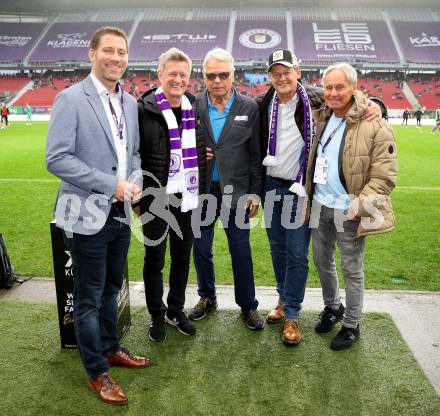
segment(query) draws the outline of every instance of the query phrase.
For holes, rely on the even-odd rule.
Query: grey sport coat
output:
[[[253,194],[261,196],[262,170],[259,137],[259,110],[255,101],[235,91],[235,98],[220,136],[218,142],[215,141],[209,117],[207,92],[205,91],[196,96],[195,108],[199,115],[197,128],[201,128],[205,131],[206,145],[212,149],[214,154],[214,159],[207,162],[206,177],[207,190],[210,188],[212,174],[215,158],[217,162],[222,192],[225,192],[225,186],[232,185],[232,195],[231,208],[236,209],[238,200],[244,195]],[[226,192],[230,193],[228,187]]]
[[[57,95],[52,112],[46,144],[46,168],[61,180],[55,211],[56,224],[65,231],[88,235],[96,234],[104,225],[110,211],[114,193],[117,183],[117,155],[110,125],[101,100],[90,76],[65,90]],[[136,100],[124,91],[124,102],[125,124],[127,135],[127,178],[140,168],[138,114]],[[142,176],[137,174],[136,184],[142,188]]]

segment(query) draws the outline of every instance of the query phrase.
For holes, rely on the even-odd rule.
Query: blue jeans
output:
[[[109,369],[106,357],[116,352],[119,348],[119,338],[117,332],[117,297],[123,283],[123,277],[124,267],[130,242],[130,227],[112,217],[125,217],[124,210],[113,204],[108,218],[103,228],[96,235],[88,235],[74,234],[73,238],[66,238],[66,242],[71,254],[75,271],[73,300],[74,304],[73,314],[75,334],[82,361],[89,377],[95,377]]]
[[[308,224],[303,223],[303,210],[306,198],[301,198],[289,191],[291,181],[280,180],[267,176],[265,186],[264,215],[274,271],[277,283],[277,289],[281,301],[284,305],[286,319],[298,319],[304,297],[309,267],[308,262],[308,251],[311,233]],[[273,202],[273,210],[269,201],[270,197],[267,193],[271,191],[280,199]]]
[[[235,220],[236,214],[238,210],[231,208],[227,224],[223,224],[227,236],[230,255],[231,255],[234,283],[235,302],[245,311],[257,308],[258,302],[255,297],[255,290],[251,250],[249,238],[250,232],[249,228],[245,229],[241,229],[236,225]],[[210,193],[216,197],[217,203],[215,218],[211,224],[202,226],[200,230],[201,234],[199,238],[195,238],[193,248],[194,261],[197,274],[198,286],[198,293],[200,297],[216,298],[215,277],[212,248],[215,224],[220,215],[221,207],[222,194],[219,188],[212,187]],[[207,204],[205,200],[202,210],[201,219],[205,220]],[[245,223],[250,222],[247,213],[245,215]]]

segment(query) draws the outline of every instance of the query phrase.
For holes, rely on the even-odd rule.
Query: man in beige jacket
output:
[[[360,118],[367,104],[366,98],[357,91],[357,75],[355,69],[347,64],[338,64],[329,67],[324,71],[323,80],[325,107],[315,112],[316,134],[311,147],[307,177],[307,189],[312,199],[311,222],[314,260],[322,286],[325,307],[315,328],[318,333],[331,331],[337,322],[342,320],[342,327],[331,343],[331,348],[337,350],[348,348],[360,337],[359,323],[362,310],[364,286],[363,260],[364,256],[364,235],[390,232],[394,227],[394,216],[389,195],[396,183],[397,159],[393,129],[383,120],[368,122]],[[341,302],[334,257],[336,241],[340,249],[342,265],[346,287],[346,309]]]

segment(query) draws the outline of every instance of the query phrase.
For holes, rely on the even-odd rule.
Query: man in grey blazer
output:
[[[55,215],[57,226],[63,228],[76,271],[74,282],[74,327],[81,358],[89,378],[88,383],[104,402],[112,404],[126,404],[128,399],[119,385],[108,373],[109,366],[140,368],[150,365],[149,359],[134,356],[120,345],[116,328],[117,318],[117,296],[123,282],[123,271],[130,241],[130,229],[125,213],[132,201],[140,196],[142,185],[142,175],[138,173],[138,179],[133,179],[136,171],[140,169],[138,120],[136,100],[124,92],[118,81],[126,69],[128,62],[128,43],[126,33],[115,27],[104,27],[97,30],[92,37],[89,52],[92,68],[91,74],[83,81],[58,94],[53,109],[46,145],[46,161],[47,169],[62,180],[57,200]]]
[[[258,302],[255,297],[255,290],[252,259],[249,238],[249,219],[257,215],[261,187],[262,173],[259,142],[259,112],[255,102],[239,93],[233,88],[234,74],[234,59],[225,49],[215,48],[206,55],[203,65],[204,74],[207,90],[197,95],[196,110],[201,121],[197,128],[203,129],[207,142],[208,150],[212,158],[208,161],[206,183],[210,198],[206,199],[201,207],[201,226],[195,231],[194,250],[194,260],[197,273],[199,301],[191,311],[189,319],[198,320],[217,307],[214,268],[212,257],[212,250],[215,222],[220,217],[227,236],[233,271],[236,303],[240,306],[246,325],[253,330],[263,329],[263,322],[257,312]],[[209,199],[214,200],[213,204],[209,204]]]

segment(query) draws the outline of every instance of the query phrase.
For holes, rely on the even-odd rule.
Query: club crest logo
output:
[[[172,177],[180,170],[181,161],[181,157],[179,155],[175,154],[172,153],[170,157],[169,176]]]
[[[277,32],[272,30],[266,29],[252,29],[242,33],[239,38],[239,41],[243,46],[254,49],[260,49],[273,48],[278,45],[281,41],[281,35]]]
[[[189,171],[191,172],[187,172],[185,176],[187,190],[193,193],[195,193],[198,189],[198,172],[196,171]]]
[[[283,58],[283,52],[282,50],[278,50],[276,51],[272,54],[272,58],[274,62],[280,60],[284,59]]]

